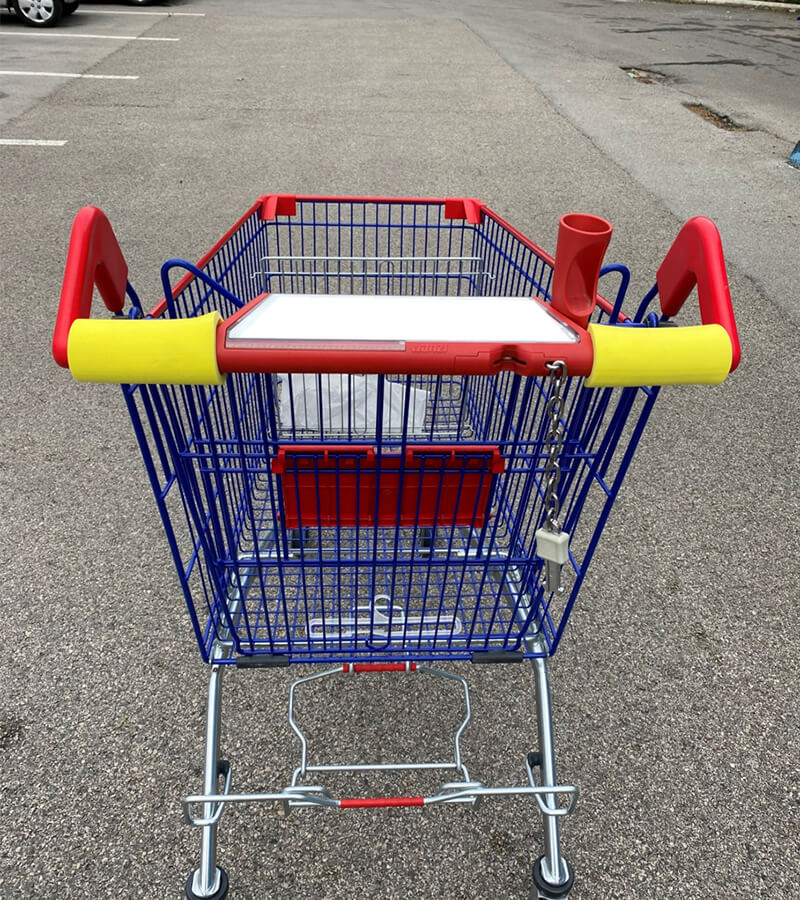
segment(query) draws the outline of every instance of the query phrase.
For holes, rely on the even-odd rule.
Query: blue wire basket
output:
[[[552,380],[502,371],[492,375],[232,374],[221,387],[134,385],[123,388],[203,659],[228,664],[255,656],[260,663],[487,659],[554,654],[658,391],[652,388],[587,388],[581,378],[565,378],[557,407],[565,435],[558,458],[557,498],[560,525],[571,537],[560,590],[548,590],[534,535],[544,522]],[[536,296],[549,302],[553,260],[486,208],[453,210],[451,201],[293,198],[289,207],[278,196],[266,217],[259,203],[195,266],[172,259],[161,269],[166,299],[154,314],[190,318],[217,309],[225,318],[262,293],[452,296],[455,317],[460,296]],[[622,265],[602,269],[618,286],[613,303],[599,302],[595,318],[618,323],[630,275]],[[650,292],[632,320],[651,325]],[[131,316],[142,312],[133,290]]]

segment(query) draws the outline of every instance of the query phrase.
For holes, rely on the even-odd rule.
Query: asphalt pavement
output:
[[[172,40],[107,40],[114,50],[71,50],[77,73],[139,76],[134,80],[67,78],[0,117],[0,139],[64,141],[61,146],[1,146],[0,265],[3,375],[0,381],[0,603],[0,752],[5,816],[0,835],[0,894],[3,898],[176,897],[197,860],[198,836],[181,822],[179,799],[200,787],[206,681],[119,389],[76,384],[50,358],[50,344],[71,220],[84,203],[106,211],[129,261],[131,281],[145,300],[159,300],[159,266],[169,256],[197,259],[262,192],[479,197],[524,233],[553,251],[558,217],[575,208],[603,215],[616,225],[608,257],[631,266],[633,295],[646,291],[684,216],[631,165],[576,124],[567,100],[555,102],[535,71],[451,11],[420,17],[392,3],[296,8],[198,1],[169,7],[206,16],[105,17],[89,4],[63,27],[75,35],[105,32]],[[577,871],[573,898],[800,897],[800,618],[797,599],[798,520],[798,335],[782,299],[735,261],[728,269],[743,349],[742,365],[723,386],[663,390],[552,668],[558,776],[582,789],[578,813],[563,825],[564,852]],[[220,861],[231,876],[230,898],[525,897],[541,838],[540,813],[530,801],[498,799],[477,809],[334,813],[298,811],[284,819],[265,807],[226,810],[220,828]],[[319,747],[396,747],[398,754],[446,746],[459,698],[436,684],[426,691],[376,681],[373,693],[355,694],[352,684],[309,696],[308,712]],[[226,683],[223,746],[240,790],[281,787],[297,763],[297,746],[285,718],[289,673],[232,672]],[[456,667],[473,687],[473,720],[463,742],[470,773],[488,783],[518,782],[536,734],[528,667]],[[763,241],[786,285],[796,269],[797,246],[766,246],[773,232],[736,202],[744,189],[735,162],[724,200],[741,243]],[[41,57],[24,56],[2,68],[50,67],[48,38],[16,36],[13,48],[41,39]],[[757,176],[775,193],[798,190],[783,174],[768,157]],[[686,141],[700,147],[706,134],[687,121]],[[22,29],[3,20],[0,50]],[[70,38],[96,49],[102,38]],[[673,169],[668,187],[691,172]],[[513,14],[498,3],[495,20]]]

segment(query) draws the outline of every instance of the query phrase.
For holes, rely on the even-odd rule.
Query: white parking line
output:
[[[66,32],[46,32],[39,30],[15,30],[11,31],[6,31],[0,30],[0,36],[12,36],[16,38],[22,36],[37,38],[84,38],[99,39],[122,40],[128,41],[135,40],[157,42],[178,42],[180,39],[176,37],[154,37],[123,35],[104,35]]]
[[[63,146],[68,142],[65,140],[44,140],[22,139],[0,139],[0,145],[5,146],[38,146],[57,147]]]
[[[40,72],[16,70],[0,70],[0,75],[68,78],[106,79],[111,80],[136,80],[140,77],[136,75],[117,75],[95,74],[66,73],[58,72]]]
[[[110,10],[100,10],[92,8],[86,8],[84,12],[89,12],[94,15],[98,14],[119,15],[140,15],[170,17],[206,17],[205,13],[172,12],[170,11],[132,11]]]

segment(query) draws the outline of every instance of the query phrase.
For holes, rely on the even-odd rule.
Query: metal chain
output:
[[[561,420],[564,402],[562,394],[562,388],[568,373],[566,363],[558,360],[547,364],[548,372],[548,397],[546,412],[549,418],[549,428],[546,440],[546,449],[549,455],[544,468],[545,490],[545,519],[544,526],[549,532],[557,533],[561,531],[559,519],[560,505],[558,490],[561,474],[559,458],[566,434],[566,430]]]

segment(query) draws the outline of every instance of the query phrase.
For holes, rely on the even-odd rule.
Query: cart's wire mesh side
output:
[[[545,593],[534,537],[544,518],[544,469],[547,456],[548,380],[501,372],[493,376],[232,375],[222,387],[133,386],[126,395],[204,658],[245,653],[287,654],[295,661],[467,658],[487,650],[532,652],[524,640],[537,630],[554,653],[656,393],[649,389],[588,389],[580,379],[567,379],[563,418],[568,432],[560,459],[561,520],[571,535],[571,565],[565,567],[564,592]],[[479,225],[444,218],[441,204],[344,202],[298,201],[296,214],[264,222],[254,213],[215,255],[202,277],[191,279],[174,298],[171,314],[188,317],[217,308],[224,317],[261,290],[459,295],[482,293],[489,282],[491,294],[548,296],[552,267],[533,247],[488,214]],[[390,259],[405,261],[387,274],[376,261]]]
[[[200,270],[205,277],[187,278],[183,260],[168,260],[162,268],[162,281],[168,316],[183,318],[201,314],[205,311],[216,309],[224,316],[229,315],[261,293],[261,284],[254,274],[259,268],[259,262],[266,252],[268,230],[257,209],[254,209],[204,263]]]
[[[485,259],[474,245],[473,227],[460,220],[446,219],[441,204],[414,203],[321,201],[300,201],[294,216],[279,216],[266,231],[266,249],[256,273],[263,291],[288,293],[407,294],[437,296],[457,296],[493,293],[492,278]]]

